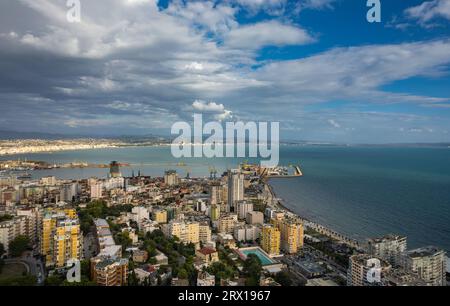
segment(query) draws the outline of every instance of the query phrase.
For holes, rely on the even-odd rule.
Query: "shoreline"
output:
[[[53,150],[47,149],[35,151],[22,152],[16,153],[6,153],[0,152],[0,157],[15,156],[23,155],[46,154],[50,154],[62,152],[69,152],[86,151],[104,149],[116,149],[127,148],[150,147],[163,147],[171,145],[169,144],[149,144],[147,145],[108,145],[92,147],[74,148],[61,149]]]
[[[327,226],[318,223],[302,216],[286,206],[283,202],[283,200],[277,197],[275,192],[273,188],[268,181],[263,181],[269,191],[272,202],[276,201],[275,208],[286,211],[290,215],[300,219],[304,223],[305,227],[310,228],[328,237],[339,241],[359,250],[363,249],[363,243],[355,239],[349,237],[334,230]]]

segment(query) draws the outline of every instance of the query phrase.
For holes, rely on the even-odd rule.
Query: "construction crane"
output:
[[[217,171],[215,167],[213,166],[209,166],[210,179],[216,179],[217,177]]]

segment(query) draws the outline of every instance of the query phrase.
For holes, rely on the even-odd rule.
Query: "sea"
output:
[[[296,178],[274,178],[269,181],[278,198],[282,200],[285,206],[303,217],[322,224],[350,237],[363,241],[367,238],[393,233],[407,236],[409,249],[433,244],[450,252],[450,147],[396,146],[356,146],[282,145],[280,149],[280,166],[299,165],[304,175]],[[211,172],[215,172],[219,175],[227,169],[236,167],[242,162],[255,163],[258,159],[218,158],[193,158],[175,159],[167,146],[153,147],[131,147],[16,155],[18,156],[1,156],[0,160],[23,159],[56,163],[86,162],[93,164],[106,164],[113,160],[131,165],[121,169],[123,175],[128,176],[136,174],[155,176],[162,176],[165,170],[176,169],[183,177],[188,174],[192,177],[209,177]],[[33,179],[53,175],[61,179],[76,179],[92,177],[107,177],[108,169],[95,168],[73,169],[59,169],[32,171]]]

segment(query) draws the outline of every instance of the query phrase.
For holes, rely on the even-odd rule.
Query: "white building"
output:
[[[8,220],[0,223],[0,243],[3,244],[5,251],[8,252],[9,250],[9,243],[19,236],[25,236],[29,237],[33,235],[34,231],[31,226],[29,218],[25,216],[19,216],[12,219],[13,220]]]
[[[242,220],[242,219],[246,219],[247,215],[247,213],[252,212],[254,207],[253,208],[253,203],[242,200],[244,201],[239,201],[237,202],[237,206],[238,218]]]
[[[243,226],[239,226],[234,229],[234,238],[238,241],[255,241],[259,236],[261,231],[260,230],[257,226],[251,225],[241,225]]]
[[[235,208],[236,202],[244,200],[244,174],[240,173],[240,171],[238,170],[230,170],[228,173],[228,210],[231,211],[236,211]]]
[[[349,260],[349,267],[347,273],[347,286],[381,286],[383,282],[383,275],[390,271],[391,267],[389,263],[379,258],[366,254],[352,255]]]
[[[166,185],[171,186],[178,185],[179,183],[179,177],[176,171],[172,170],[168,170],[170,171],[166,171],[164,177],[164,181]]]
[[[149,212],[147,208],[142,206],[137,206],[139,207],[133,207],[132,210],[132,219],[139,224],[140,223],[145,219],[150,219],[149,216]]]
[[[256,211],[250,211],[252,212],[248,212],[246,216],[246,222],[249,224],[261,224],[261,226],[264,222],[264,215],[262,212]]]
[[[431,246],[420,248],[412,250],[406,252],[404,259],[404,267],[408,270],[412,271],[416,273],[425,281],[431,285],[436,286],[446,286],[446,254],[444,250]]]
[[[392,265],[397,266],[401,264],[401,259],[403,255],[407,248],[407,237],[403,236],[393,235],[386,235],[386,236],[379,238],[368,239],[368,253],[375,256],[379,257],[387,261]]]
[[[90,185],[90,198],[93,200],[102,198],[102,192],[103,186],[101,182],[97,182],[95,183]]]

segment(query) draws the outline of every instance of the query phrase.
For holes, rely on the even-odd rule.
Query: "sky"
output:
[[[168,135],[174,122],[192,120],[193,113],[204,113],[205,120],[230,121],[280,121],[280,139],[357,143],[450,142],[450,0],[381,0],[381,23],[368,23],[366,16],[368,9],[366,0],[233,0],[211,1],[155,0],[81,0],[81,23],[68,23],[66,0],[1,0],[0,8],[0,130],[86,135]]]

